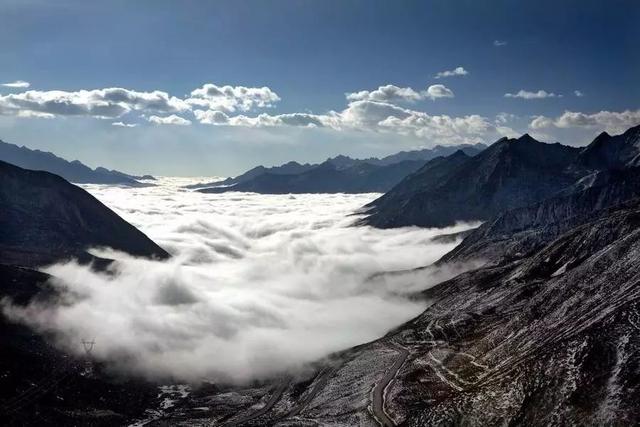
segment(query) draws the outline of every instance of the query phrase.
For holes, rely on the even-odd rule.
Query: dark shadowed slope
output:
[[[166,258],[167,253],[141,232],[120,217],[84,190],[49,172],[27,170],[0,161],[0,251],[4,264],[34,265],[66,257],[83,255],[88,247],[97,246],[106,246],[135,255]]]
[[[442,262],[463,261],[474,259],[481,259],[491,262],[499,262],[504,259],[514,259],[523,257],[540,248],[571,228],[589,221],[602,214],[599,210],[622,204],[629,200],[640,197],[640,168],[634,167],[622,170],[599,171],[590,176],[561,194],[533,205],[508,211],[486,222],[467,236],[460,245],[443,257]]]
[[[60,176],[71,182],[80,183],[113,184],[136,185],[143,185],[135,180],[138,179],[154,179],[150,176],[139,177],[130,175],[114,170],[109,170],[99,167],[94,170],[76,160],[70,162],[51,153],[38,150],[34,150],[0,141],[0,160],[7,162],[26,169],[40,170],[50,172]]]
[[[529,205],[557,195],[565,195],[599,185],[604,180],[612,179],[611,173],[627,168],[640,166],[640,126],[635,126],[620,135],[612,136],[602,132],[589,146],[581,149],[555,144],[543,144],[526,135],[516,140],[503,138],[478,155],[460,165],[453,161],[448,169],[433,176],[426,167],[406,178],[386,194],[370,204],[370,216],[363,222],[381,228],[410,225],[429,226],[443,226],[462,220],[485,220],[504,211]]]
[[[371,215],[363,222],[383,228],[413,225],[432,227],[451,225],[457,221],[484,220],[504,210],[527,205],[544,199],[566,187],[575,181],[575,173],[566,170],[579,153],[579,149],[556,144],[548,144],[537,141],[527,134],[517,139],[502,139],[474,157],[466,158],[459,152],[434,164],[430,162],[417,172],[407,177],[386,194],[369,205]]]
[[[640,166],[640,125],[631,128],[622,134],[614,136],[611,136],[605,132],[601,133],[594,141],[581,152],[576,163],[581,166],[591,170],[618,169],[627,167]]]

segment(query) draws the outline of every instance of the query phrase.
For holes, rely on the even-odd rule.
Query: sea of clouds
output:
[[[97,255],[117,260],[103,273],[72,262],[45,267],[63,296],[57,303],[35,303],[25,308],[5,304],[4,313],[43,332],[53,333],[60,347],[82,355],[81,339],[96,339],[92,356],[118,370],[159,379],[245,382],[297,371],[331,353],[381,337],[392,328],[424,311],[427,301],[412,298],[416,293],[452,276],[471,266],[425,269],[405,275],[375,275],[380,272],[411,269],[431,264],[459,242],[433,241],[433,237],[469,229],[469,223],[445,229],[404,228],[388,230],[351,226],[358,217],[351,215],[378,194],[262,195],[246,193],[204,194],[182,188],[193,179],[161,178],[154,187],[135,188],[89,185],[83,187],[173,255],[169,261],[158,261],[136,258],[104,248],[92,250]]]

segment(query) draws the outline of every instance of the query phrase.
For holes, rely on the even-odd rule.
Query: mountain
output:
[[[153,179],[150,175],[141,176],[136,176],[130,175],[114,170],[110,170],[100,167],[92,169],[76,160],[70,162],[51,153],[38,150],[32,150],[24,146],[20,147],[16,145],[0,141],[0,160],[7,162],[26,169],[39,170],[50,172],[60,176],[71,182],[78,183],[113,184],[120,184],[134,186],[144,185],[136,181],[139,179]]]
[[[540,248],[571,228],[585,223],[600,215],[602,209],[623,204],[629,200],[640,197],[640,167],[631,167],[624,170],[597,171],[595,174],[555,196],[535,204],[505,212],[486,222],[468,234],[462,243],[444,257],[441,262],[458,262],[479,259],[494,263],[525,256]]]
[[[263,166],[258,166],[236,177],[214,182],[193,184],[185,187],[192,189],[208,189],[204,192],[249,191],[261,193],[344,192],[371,192],[386,191],[406,175],[414,170],[414,165],[420,165],[429,160],[461,150],[470,156],[474,156],[487,147],[483,144],[464,144],[455,146],[435,146],[435,148],[410,151],[404,151],[381,158],[356,159],[342,155],[335,156],[320,164],[300,164],[294,161],[278,166],[268,168]],[[315,174],[296,177],[279,178],[268,175],[300,175],[317,168],[321,169],[317,175],[320,179],[326,179],[332,183],[324,186],[309,182],[303,183]],[[373,173],[384,177],[379,181],[375,179],[358,178],[358,174],[368,174]],[[339,173],[334,176],[326,175],[332,171],[349,171],[343,174]],[[345,179],[353,179],[357,178],[355,182],[338,182]],[[374,173],[371,165],[379,168]],[[394,166],[385,170],[381,168],[387,166]],[[305,190],[308,188],[316,190]]]
[[[406,160],[422,160],[427,161],[439,157],[446,157],[460,150],[472,158],[488,147],[484,144],[479,143],[477,144],[464,144],[448,146],[437,145],[431,149],[427,149],[407,151],[403,151],[380,159],[378,164],[385,165],[391,164]]]
[[[220,181],[193,184],[185,186],[185,188],[194,189],[198,189],[219,186],[229,186],[239,184],[250,181],[257,177],[267,174],[276,175],[280,175],[297,174],[305,172],[317,166],[318,165],[302,164],[292,161],[282,165],[268,168],[263,166],[258,166],[238,176]]]
[[[605,132],[596,137],[594,141],[581,152],[577,161],[578,165],[592,170],[613,169],[620,169],[632,166],[640,166],[640,126],[636,126],[629,129],[622,134],[615,136],[611,136]]]
[[[414,225],[429,227],[439,227],[453,224],[457,221],[485,220],[502,211],[541,201],[575,182],[577,173],[568,169],[580,153],[580,149],[556,144],[542,143],[526,134],[517,139],[502,138],[476,156],[470,157],[459,151],[448,157],[431,160],[419,170],[405,178],[387,193],[367,206],[368,217],[363,222],[377,227],[386,228]]]
[[[358,162],[350,166],[337,165],[329,160],[317,166],[298,174],[264,173],[253,178],[230,186],[216,186],[197,190],[204,193],[220,193],[230,191],[253,192],[265,194],[313,193],[352,193],[385,192],[407,175],[424,165],[422,161],[404,161],[386,166],[381,166]]]
[[[86,248],[93,246],[106,246],[138,256],[165,258],[169,255],[145,235],[117,215],[84,190],[49,172],[26,170],[0,160],[0,257],[3,263],[29,266],[38,265],[73,256],[86,257]]]
[[[126,222],[84,190],[49,172],[28,170],[0,161],[0,304],[4,310],[9,300],[14,304],[25,305],[32,301],[46,302],[60,298],[51,283],[52,277],[35,269],[41,266],[74,257],[82,261],[96,261],[94,265],[98,269],[105,263],[85,252],[88,247],[107,246],[139,256],[159,258],[167,258],[168,254],[141,232]],[[12,322],[0,312],[0,335],[3,339],[0,363],[0,423],[4,425],[122,425],[124,419],[140,417],[157,395],[157,386],[141,380],[118,377],[96,364],[87,373],[87,360],[59,351],[53,344],[53,337],[43,335],[23,325]]]

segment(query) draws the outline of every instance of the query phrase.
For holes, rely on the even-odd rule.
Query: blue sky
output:
[[[405,1],[95,1],[0,0],[0,84],[0,113],[0,139],[50,151],[88,163],[143,173],[193,175],[232,175],[257,164],[277,164],[288,160],[317,161],[340,153],[356,156],[384,155],[405,149],[466,142],[492,142],[501,136],[528,132],[543,140],[582,145],[603,129],[615,133],[640,122],[640,4],[636,1]]]

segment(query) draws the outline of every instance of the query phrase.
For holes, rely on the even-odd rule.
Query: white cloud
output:
[[[261,108],[271,107],[280,100],[280,97],[268,87],[260,87],[228,86],[230,85],[220,86],[209,83],[191,92],[191,96],[184,101],[196,108],[203,110],[221,111],[227,113],[231,113],[238,110],[243,111],[248,111],[256,107]]]
[[[453,92],[442,84],[438,84],[430,86],[425,90],[421,91],[417,91],[409,87],[404,88],[388,84],[390,85],[381,86],[371,92],[366,90],[345,94],[348,101],[372,101],[384,103],[409,102],[414,102],[427,99],[434,100],[440,98],[449,98],[454,96]]]
[[[104,254],[117,259],[106,274],[72,263],[55,265],[46,270],[58,278],[51,283],[63,294],[64,303],[22,308],[5,303],[2,312],[39,330],[57,334],[57,344],[71,352],[82,354],[81,337],[95,337],[97,343],[92,356],[114,368],[155,378],[175,377],[187,381],[250,381],[296,370],[331,353],[378,338],[395,326],[422,312],[425,303],[411,299],[413,294],[461,272],[453,268],[433,268],[398,276],[370,279],[372,274],[383,271],[404,270],[430,264],[457,244],[433,242],[434,235],[463,230],[463,226],[440,230],[415,228],[385,230],[348,226],[355,218],[346,216],[377,195],[283,195],[229,194],[209,195],[172,188],[161,178],[157,187],[127,189],[99,186],[87,186],[99,199],[172,253],[174,258],[164,262],[141,260],[108,251]]]
[[[445,86],[441,84],[435,84],[437,85],[432,85],[428,87],[427,91],[425,96],[433,100],[440,98],[454,98],[454,93],[450,89]]]
[[[496,47],[501,47],[507,45],[507,41],[499,40],[494,40],[493,45]]]
[[[189,105],[180,99],[161,91],[141,92],[120,88],[105,88],[107,89],[84,90],[72,92],[55,90],[49,91],[38,91],[32,90],[19,93],[0,96],[0,114],[17,114],[24,111],[49,114],[57,116],[90,116],[98,118],[118,118],[132,111],[164,113],[182,112],[190,109]]]
[[[353,130],[379,132],[393,132],[405,135],[412,135],[426,139],[435,144],[449,145],[463,143],[472,143],[493,141],[501,136],[514,136],[516,132],[502,124],[493,124],[487,118],[477,115],[471,115],[460,117],[453,117],[446,115],[432,115],[419,111],[403,108],[393,104],[375,101],[362,100],[350,102],[344,110],[337,112],[331,111],[323,115],[303,113],[275,115],[261,114],[255,117],[239,116],[229,116],[221,112],[198,110],[194,111],[195,116],[201,123],[214,125],[256,127],[287,126],[327,127],[336,130]]]
[[[347,101],[366,101],[389,102],[399,102],[404,101],[413,102],[425,99],[424,94],[409,87],[404,88],[389,84],[390,85],[380,86],[377,90],[369,91],[365,90],[346,94]]]
[[[513,114],[504,112],[503,112],[496,114],[496,118],[495,122],[498,124],[504,124],[514,120],[517,119],[517,116]]]
[[[173,114],[172,115],[164,117],[157,116],[153,115],[148,118],[148,121],[155,124],[164,125],[182,125],[180,126],[190,125],[192,122],[189,120],[183,118]]]
[[[121,88],[112,88],[72,91],[62,91],[58,90],[44,91],[32,90],[0,96],[0,115],[17,115],[23,117],[40,117],[44,115],[61,116],[88,116],[98,118],[120,118],[133,111],[149,114],[174,114],[187,112],[195,108],[230,113],[237,111],[247,111],[254,108],[264,108],[272,106],[281,99],[267,87],[256,88],[239,86],[218,86],[206,83],[203,87],[196,89],[185,99],[181,99],[162,91],[143,92]]]
[[[578,97],[583,97],[584,95],[584,93],[583,92],[579,90],[575,90],[574,93],[575,96]]]
[[[603,129],[611,133],[622,133],[630,127],[640,124],[640,110],[628,110],[620,112],[601,111],[596,113],[587,113],[566,111],[560,116],[555,118],[551,118],[543,116],[536,116],[529,125],[533,129],[558,128],[588,128]]]
[[[438,79],[446,77],[459,76],[463,76],[468,74],[468,71],[466,70],[461,66],[459,66],[452,70],[443,71],[436,74],[435,78]]]
[[[529,125],[530,128],[533,129],[538,130],[554,126],[553,120],[545,116],[539,115],[540,116],[535,116]]]
[[[544,90],[539,90],[535,92],[523,90],[521,90],[514,94],[512,93],[506,93],[504,96],[508,98],[520,98],[528,100],[533,99],[540,99],[549,98],[562,97],[562,94],[556,94],[552,92],[548,92]]]
[[[132,128],[137,126],[137,124],[133,123],[125,123],[121,121],[117,121],[119,122],[113,122],[111,126],[122,127]]]
[[[34,111],[26,110],[19,110],[16,115],[19,117],[24,118],[40,118],[51,119],[55,118],[55,115],[48,113]]]
[[[26,88],[30,87],[30,83],[22,80],[15,80],[17,81],[0,84],[2,85],[1,86],[12,88]]]

